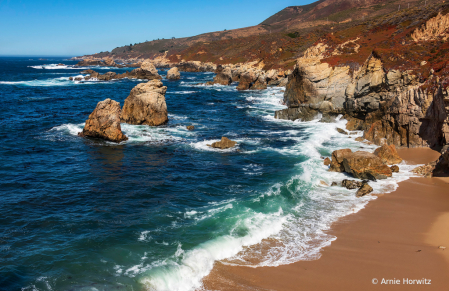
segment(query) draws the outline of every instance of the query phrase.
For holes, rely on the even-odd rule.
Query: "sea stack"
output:
[[[151,80],[150,82],[139,84],[132,89],[129,96],[126,98],[121,115],[122,122],[137,125],[145,125],[156,126],[164,124],[168,122],[168,116],[165,95],[167,89],[160,80]]]
[[[170,69],[167,73],[166,79],[167,78],[169,80],[179,80],[180,78],[180,73],[177,67],[174,67]]]
[[[120,112],[121,114],[120,104],[117,102],[108,98],[106,100],[98,102],[98,103],[94,111],[89,115],[89,119],[87,120],[83,130],[78,135],[82,137],[90,137],[101,138],[109,141],[116,142],[126,141],[128,138],[123,134],[121,130],[120,119]]]

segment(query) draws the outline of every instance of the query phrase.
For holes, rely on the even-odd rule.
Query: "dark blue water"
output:
[[[274,266],[319,256],[319,249],[335,238],[324,233],[337,218],[361,208],[370,198],[358,199],[348,190],[324,187],[321,181],[329,183],[344,176],[339,173],[327,173],[320,156],[342,147],[360,147],[353,140],[338,135],[335,130],[336,124],[306,123],[273,120],[274,111],[282,108],[282,88],[272,88],[258,92],[239,92],[232,86],[197,86],[193,84],[213,80],[213,73],[182,73],[179,81],[163,81],[168,88],[166,98],[170,123],[160,127],[139,126],[122,124],[122,129],[129,138],[127,142],[119,144],[77,137],[84,123],[99,101],[110,98],[123,104],[131,89],[143,80],[123,80],[107,82],[71,82],[67,77],[80,75],[81,68],[73,69],[74,61],[60,59],[0,58],[0,161],[0,290],[193,290],[201,285],[201,279],[209,273],[215,261],[257,266]],[[236,149],[218,151],[206,146],[226,135],[240,144]],[[92,68],[102,73],[109,71],[121,73],[126,69]],[[44,64],[69,64],[59,69]],[[186,125],[195,125],[195,131],[187,131]]]

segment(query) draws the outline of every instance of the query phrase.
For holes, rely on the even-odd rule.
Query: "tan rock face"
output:
[[[422,41],[437,40],[435,39],[442,38],[445,42],[449,37],[449,31],[448,33],[449,25],[449,13],[443,16],[440,12],[436,17],[429,19],[421,28],[417,28],[411,35],[412,38],[415,42]]]
[[[326,157],[323,162],[325,166],[329,166],[331,164],[331,160],[327,157]]]
[[[88,119],[83,130],[79,135],[83,137],[85,136],[99,138],[115,142],[119,142],[124,141],[128,139],[121,131],[120,119],[121,108],[120,110],[120,104],[117,102],[108,98],[108,99],[99,102],[96,107],[94,111],[90,114]]]
[[[138,125],[145,125],[156,126],[164,124],[168,122],[168,116],[165,95],[167,89],[160,80],[152,80],[148,82],[139,84],[131,90],[130,95],[126,98],[121,115],[121,120],[126,123]]]
[[[158,72],[153,63],[148,61],[146,61],[142,63],[141,67],[133,70],[129,73],[127,75],[134,78],[151,80],[158,79],[162,79],[162,78],[158,73]]]
[[[172,80],[179,80],[180,78],[180,73],[177,67],[174,67],[170,69],[167,73],[167,79]]]
[[[349,149],[340,149],[342,150],[337,150],[332,153],[332,160],[331,162],[329,171],[336,172],[344,172],[345,170],[343,163],[345,157],[347,157],[352,154],[352,151]]]
[[[222,149],[226,149],[231,148],[237,145],[237,142],[231,140],[225,137],[222,137],[221,141],[212,143],[211,145],[207,145],[210,147]]]
[[[374,154],[380,158],[384,164],[391,165],[400,163],[402,160],[398,154],[394,145],[384,145],[374,150]]]
[[[392,171],[387,165],[383,164],[382,160],[374,154],[367,152],[361,151],[357,151],[346,156],[343,160],[343,165],[346,173],[351,173],[355,177],[361,179],[367,179],[371,180],[376,179],[385,179],[392,176]]]

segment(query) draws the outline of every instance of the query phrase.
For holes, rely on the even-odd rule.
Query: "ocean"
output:
[[[74,67],[75,61],[59,58],[46,59],[1,57],[0,62],[0,98],[2,113],[0,117],[0,290],[164,290],[177,291],[202,289],[202,277],[211,271],[215,262],[253,267],[275,266],[319,258],[321,249],[337,238],[329,233],[330,225],[340,218],[362,209],[375,195],[356,198],[355,191],[327,185],[349,177],[345,174],[328,172],[321,159],[342,148],[373,151],[376,147],[354,141],[362,132],[348,136],[337,133],[336,127],[344,128],[346,121],[341,118],[335,123],[288,121],[274,119],[275,110],[286,108],[282,103],[284,88],[271,88],[259,91],[237,91],[235,86],[212,86],[196,85],[213,79],[214,73],[181,73],[180,81],[162,81],[167,88],[166,99],[169,115],[168,125],[156,127],[122,124],[122,130],[130,139],[120,144],[78,137],[84,123],[99,101],[110,98],[123,104],[131,89],[145,80],[69,81],[69,77],[80,76],[83,68]],[[388,193],[396,188],[398,182],[409,178],[411,167],[403,163],[391,179],[370,183],[376,193]],[[238,142],[237,148],[225,150],[212,149],[206,145],[219,140],[223,135]],[[130,68],[91,67],[101,73],[111,71],[122,73]],[[187,125],[195,125],[195,131],[186,130]]]

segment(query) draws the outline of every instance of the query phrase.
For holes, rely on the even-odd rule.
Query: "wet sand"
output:
[[[398,189],[390,194],[380,195],[378,199],[369,203],[366,208],[357,213],[344,217],[334,224],[329,232],[338,238],[321,251],[321,258],[313,261],[302,261],[285,266],[254,268],[229,266],[219,262],[215,263],[213,271],[204,279],[204,287],[209,290],[394,290],[449,290],[449,179],[445,178],[412,178],[399,184]],[[440,154],[429,149],[402,149],[397,152],[410,164],[421,164],[436,160]],[[418,284],[409,280],[422,280],[427,279],[427,284]],[[389,280],[390,284],[382,284],[382,279]],[[439,246],[448,247],[448,249],[439,248]]]

